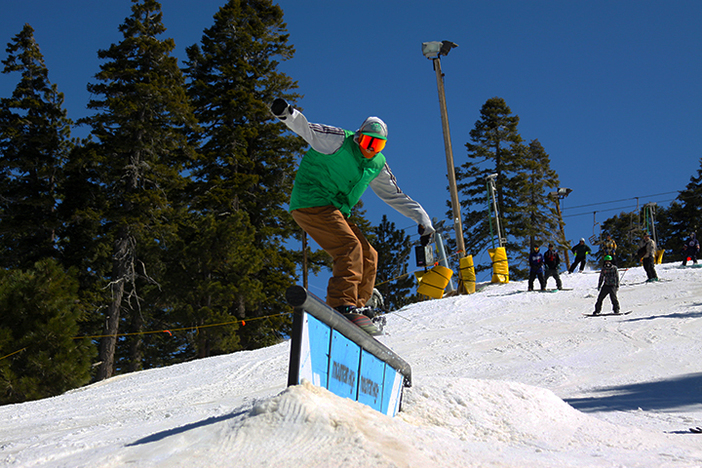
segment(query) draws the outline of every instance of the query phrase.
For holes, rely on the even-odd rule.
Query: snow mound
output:
[[[348,399],[339,397],[326,390],[304,381],[301,385],[290,387],[275,397],[260,400],[233,413],[146,438],[131,445],[138,448],[122,459],[123,464],[138,463],[142,466],[145,459],[161,459],[154,466],[192,466],[193,460],[197,460],[198,466],[238,466],[247,467],[294,466],[317,467],[342,466],[438,466],[413,445],[413,439],[405,437],[404,423],[376,411],[367,406]],[[176,445],[173,437],[181,438]],[[179,447],[173,452],[174,445]]]
[[[120,464],[173,467],[199,466],[284,467],[396,467],[495,466],[579,467],[614,459],[626,466],[641,459],[642,453],[650,453],[651,459],[660,458],[662,451],[675,459],[674,449],[658,435],[605,422],[576,410],[548,390],[514,382],[465,379],[445,380],[407,390],[403,410],[397,417],[391,418],[355,401],[339,397],[307,382],[288,388],[276,396],[259,400],[227,414],[152,435],[129,445],[131,449],[120,456]],[[108,466],[118,466],[113,458]]]

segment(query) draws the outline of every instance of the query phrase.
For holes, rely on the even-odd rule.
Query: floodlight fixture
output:
[[[441,49],[442,42],[434,41],[432,42],[426,42],[422,43],[422,52],[425,57],[429,59],[437,58]]]
[[[441,56],[445,56],[449,53],[452,48],[458,47],[458,45],[450,41],[433,41],[431,42],[426,42],[422,43],[422,52],[425,57],[429,59],[433,59],[437,58]]]

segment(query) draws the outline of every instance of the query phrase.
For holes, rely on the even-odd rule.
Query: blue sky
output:
[[[279,0],[296,53],[293,59],[281,64],[281,69],[299,83],[300,105],[309,120],[355,130],[368,115],[380,116],[389,126],[389,140],[384,153],[403,190],[423,205],[432,217],[444,220],[448,198],[446,164],[435,75],[430,61],[421,54],[421,42],[449,40],[460,45],[442,60],[455,165],[466,162],[465,144],[487,98],[501,97],[520,119],[519,130],[526,143],[537,138],[546,150],[563,186],[574,190],[563,202],[566,236],[570,241],[594,235],[596,223],[650,201],[666,206],[700,168],[702,124],[702,2],[696,0],[533,0],[455,1],[431,2],[411,0],[364,2],[343,2],[323,0]],[[87,85],[100,68],[96,52],[122,39],[117,28],[130,13],[131,1],[62,0],[27,0],[5,3],[0,20],[1,57],[6,58],[5,47],[27,22],[33,27],[52,80],[65,95],[65,106],[74,120],[86,115]],[[185,48],[198,42],[224,0],[163,0],[164,25],[176,44],[175,55],[183,60]],[[369,191],[363,198],[369,219],[376,225],[385,213],[397,226],[415,234],[413,222],[392,211]],[[8,96],[17,83],[13,75],[0,75],[0,96]],[[487,253],[470,251],[478,262],[485,260]]]

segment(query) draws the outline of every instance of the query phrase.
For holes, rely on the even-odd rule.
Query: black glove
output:
[[[276,98],[270,107],[272,113],[277,116],[283,119],[286,117],[285,114],[287,110],[291,115],[292,111],[292,107],[284,99],[280,98]]]
[[[432,233],[431,233],[424,235],[425,229],[423,225],[418,225],[418,231],[420,235],[420,243],[423,247],[427,245],[431,242]]]

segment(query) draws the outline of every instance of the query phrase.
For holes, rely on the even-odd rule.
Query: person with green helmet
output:
[[[619,281],[618,268],[613,264],[611,255],[606,255],[604,258],[604,264],[599,276],[598,287],[599,292],[595,307],[594,315],[600,314],[604,298],[609,295],[612,303],[614,314],[620,314],[620,305],[617,297],[617,293],[619,285]]]
[[[368,117],[356,132],[332,126],[310,123],[304,115],[281,98],[276,98],[270,107],[271,112],[291,130],[304,139],[310,146],[300,163],[295,179],[289,209],[296,223],[333,258],[333,271],[327,289],[326,303],[360,326],[364,321],[358,319],[361,311],[371,318],[376,314],[364,307],[372,295],[376,276],[378,254],[365,238],[357,226],[348,220],[352,210],[368,187],[390,206],[417,223],[422,245],[427,245],[431,240],[434,230],[430,218],[421,205],[406,195],[399,187],[382,152],[387,141],[387,124],[377,117]]]

